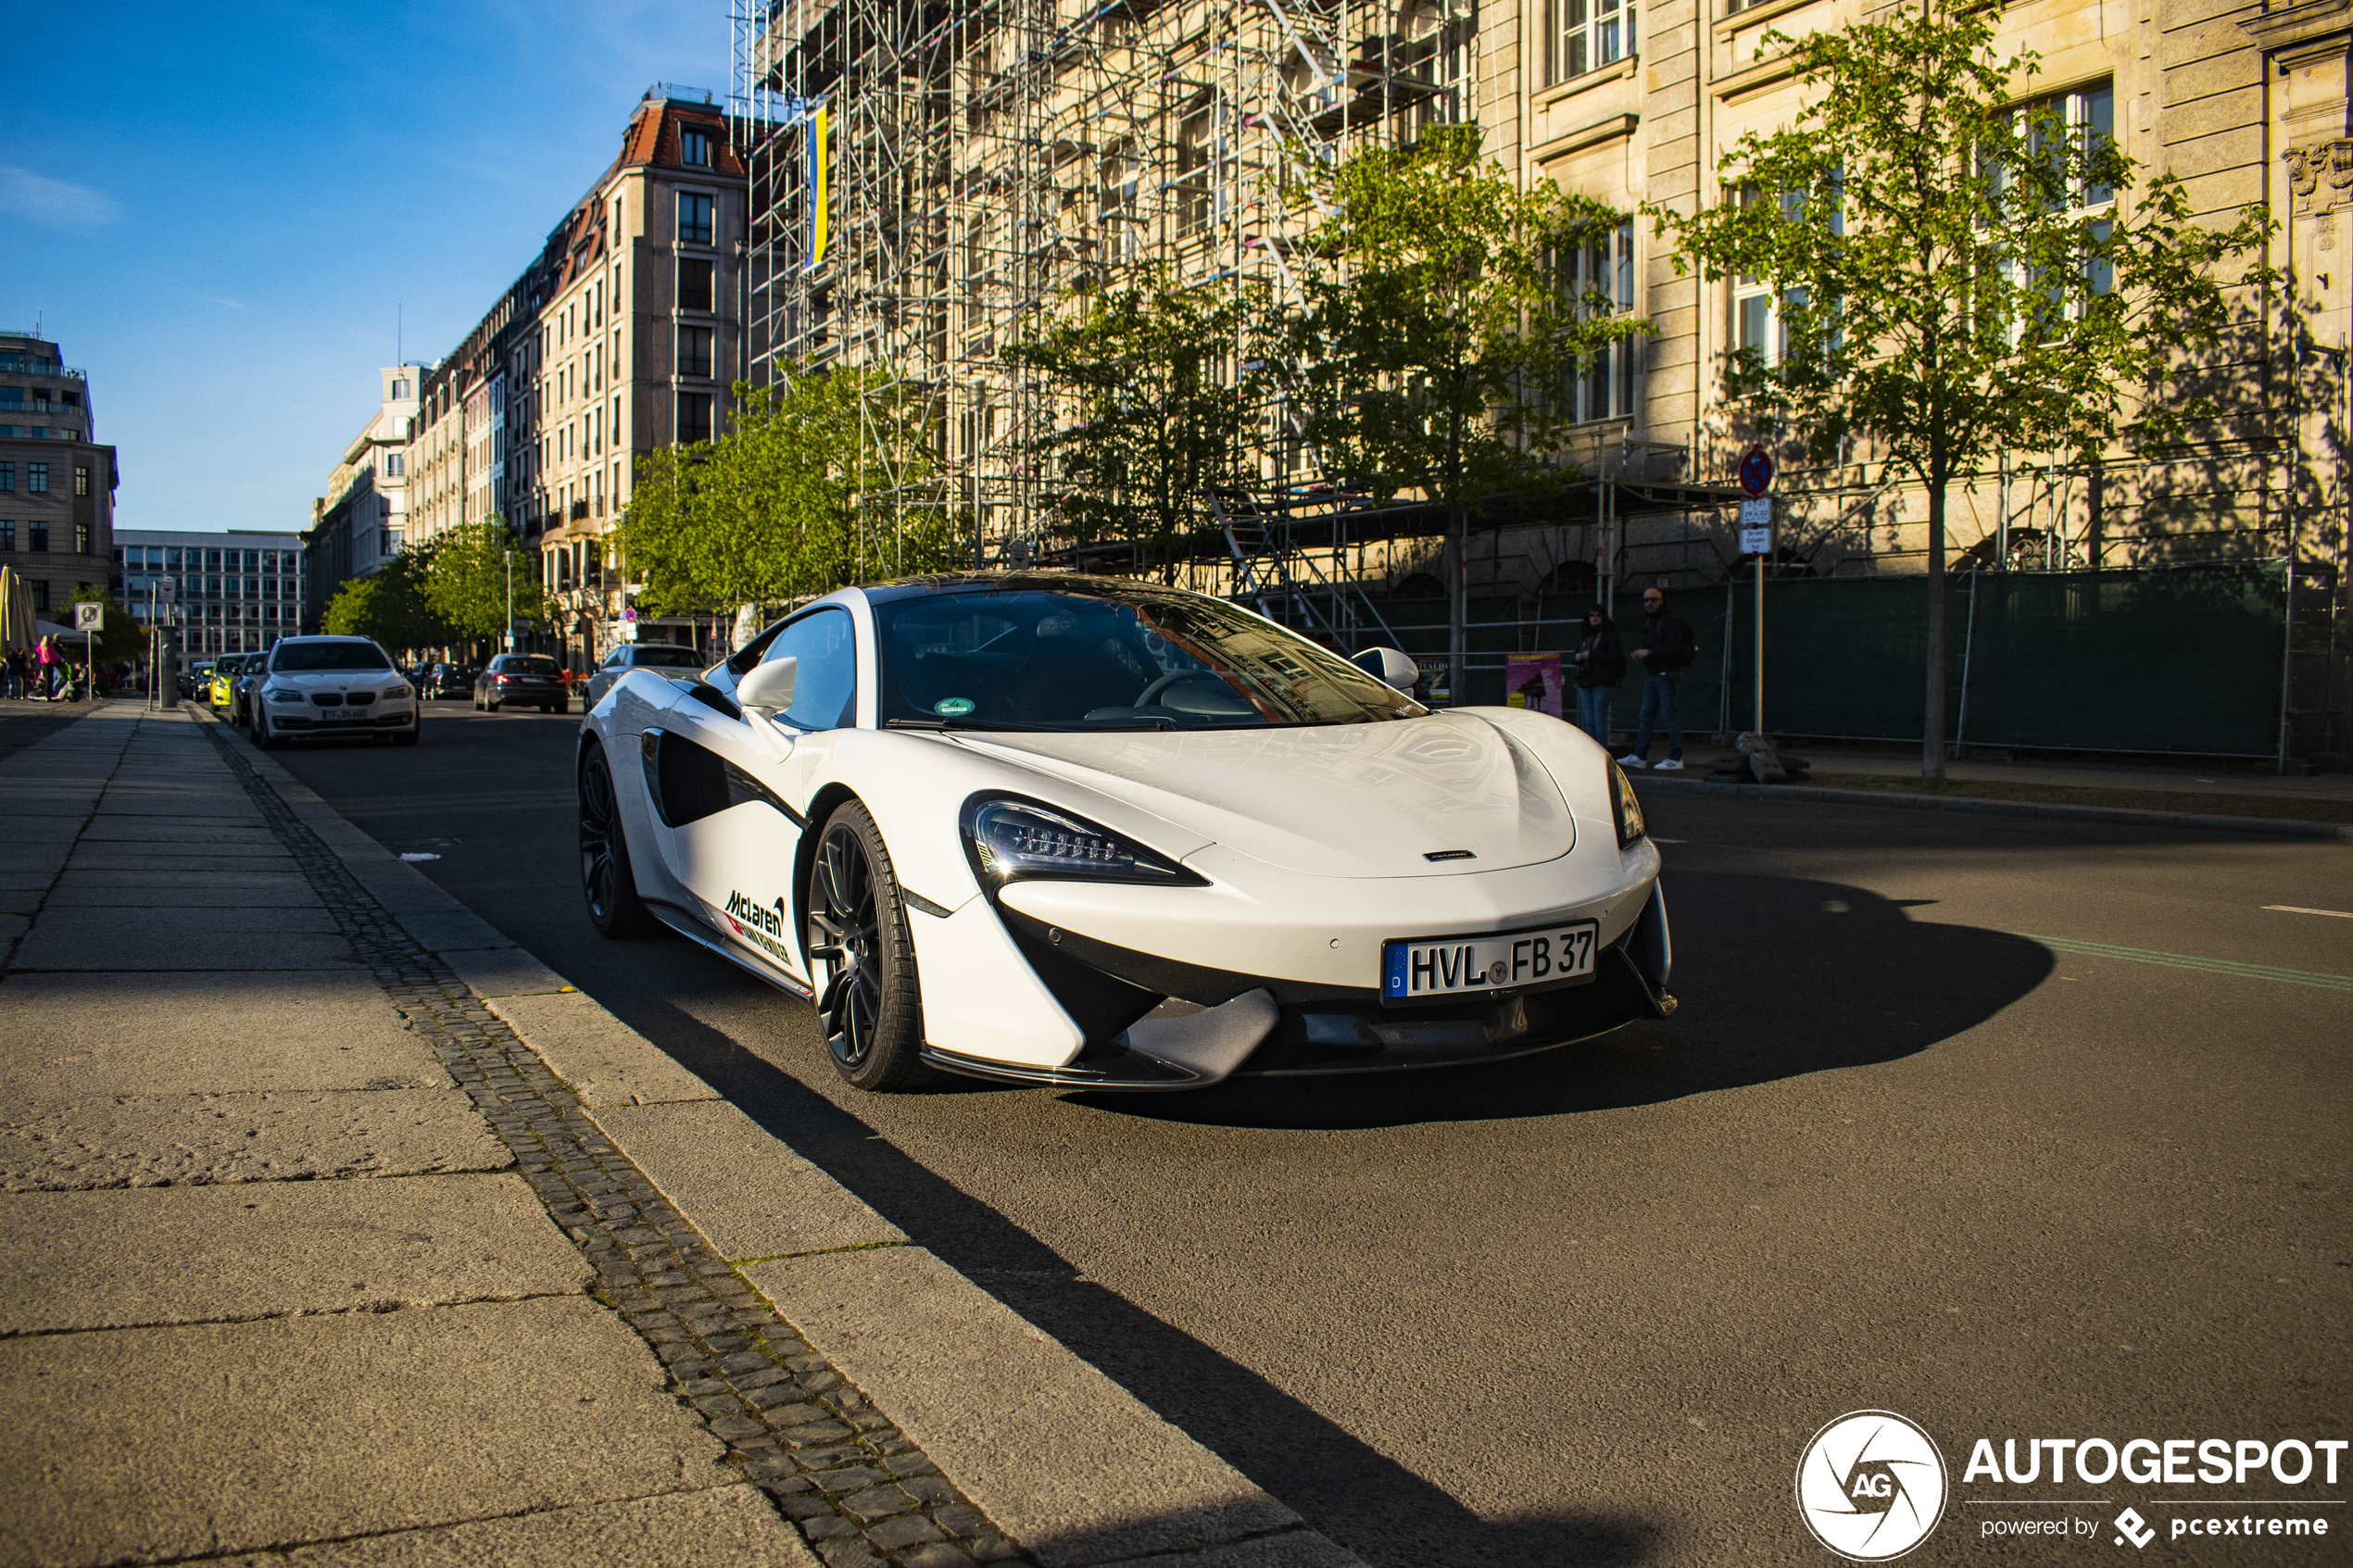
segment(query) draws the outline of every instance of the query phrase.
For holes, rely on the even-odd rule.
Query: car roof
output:
[[[881,604],[907,598],[975,591],[1013,592],[1054,592],[1083,595],[1139,595],[1198,597],[1189,591],[1128,577],[1075,572],[1031,571],[948,572],[910,577],[867,586],[862,590],[870,603]]]

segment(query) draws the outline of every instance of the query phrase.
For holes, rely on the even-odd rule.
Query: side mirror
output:
[[[787,709],[791,706],[797,683],[797,657],[786,656],[767,660],[756,666],[737,682],[735,693],[736,700],[741,707],[764,710],[771,714]]]
[[[1356,666],[1400,691],[1411,694],[1418,683],[1421,672],[1413,659],[1403,651],[1390,647],[1375,647],[1356,654],[1352,660]]]

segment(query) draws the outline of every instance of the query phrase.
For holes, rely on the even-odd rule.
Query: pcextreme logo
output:
[[[1947,1499],[1948,1477],[1941,1453],[1925,1431],[1901,1414],[1868,1409],[1841,1416],[1818,1431],[1804,1450],[1798,1465],[1795,1489],[1800,1516],[1818,1542],[1842,1558],[1859,1562],[1883,1562],[1905,1555],[1928,1537],[1941,1519]]]

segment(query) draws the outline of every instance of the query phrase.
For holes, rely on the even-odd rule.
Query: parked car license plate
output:
[[[372,716],[372,709],[336,708],[322,710],[321,717],[331,721],[365,720]]]
[[[1597,922],[1581,921],[1494,935],[1394,941],[1383,944],[1383,996],[1385,1001],[1411,1001],[1429,997],[1558,982],[1592,975],[1596,960]]]

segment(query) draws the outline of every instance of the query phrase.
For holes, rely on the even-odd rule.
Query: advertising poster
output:
[[[1514,656],[1506,661],[1505,699],[1509,706],[1539,710],[1555,717],[1564,717],[1562,659],[1558,652]]]

